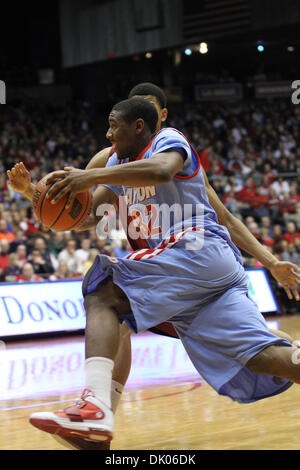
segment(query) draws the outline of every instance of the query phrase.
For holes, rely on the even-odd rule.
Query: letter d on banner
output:
[[[9,324],[17,324],[22,322],[24,318],[24,314],[22,306],[18,300],[14,297],[8,296],[2,296],[4,297],[0,297],[0,300],[2,300],[3,305],[5,309]],[[14,315],[18,312],[20,317],[16,319],[16,315]],[[19,313],[18,311],[19,308]]]
[[[4,81],[0,80],[0,104],[6,104],[6,86]]]

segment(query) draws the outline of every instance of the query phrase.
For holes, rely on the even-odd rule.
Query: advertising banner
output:
[[[204,101],[218,101],[235,100],[243,98],[243,89],[241,84],[237,83],[226,83],[222,84],[215,84],[195,85],[195,98],[197,102]]]
[[[32,283],[0,284],[0,338],[11,337],[21,335],[34,335],[46,333],[68,332],[81,331],[85,329],[86,319],[81,288],[82,280],[77,278],[76,280]],[[246,269],[248,281],[250,298],[255,301],[262,313],[277,312],[279,309],[264,269]]]
[[[83,305],[82,290],[81,292],[82,279],[78,280],[46,282],[10,284],[0,284],[0,337],[35,334],[54,332],[67,332],[85,329],[85,311]]]
[[[287,97],[291,96],[292,90],[291,85],[291,81],[275,81],[273,82],[259,82],[255,83],[255,94],[256,98],[280,98]]]

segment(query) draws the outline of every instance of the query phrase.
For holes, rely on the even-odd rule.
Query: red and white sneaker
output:
[[[102,441],[109,441],[113,438],[114,422],[114,418],[112,410],[98,400],[90,390],[85,389],[79,402],[74,405],[69,407],[62,411],[52,412],[38,412],[31,415],[29,421],[32,425],[41,430],[60,437],[64,440],[63,438],[76,437],[96,442]]]

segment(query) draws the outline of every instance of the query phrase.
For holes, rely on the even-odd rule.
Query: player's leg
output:
[[[294,346],[292,348],[288,347],[270,346],[256,355],[248,361],[247,366],[250,370],[258,374],[265,374],[283,378],[295,383],[300,384],[300,350]]]
[[[121,399],[122,392],[130,372],[131,364],[131,342],[130,337],[131,331],[124,322],[121,326],[120,331],[120,343],[118,353],[115,359],[115,361],[112,378],[111,397],[111,407],[114,414],[115,414]],[[53,435],[54,439],[58,441],[62,445],[70,449],[77,450],[110,450],[111,441],[99,442],[72,436],[66,436],[62,438]]]
[[[118,384],[123,387],[126,383],[130,372],[131,366],[131,335],[132,331],[128,327],[125,322],[121,325],[120,334],[120,338],[119,349],[117,355],[115,359],[112,380]]]
[[[258,310],[256,305],[248,298],[243,288],[237,287],[228,290],[208,304],[203,306],[195,316],[187,322],[179,322],[174,324],[182,340],[187,353],[202,377],[219,393],[241,403],[247,403],[278,394],[288,389],[293,383],[300,380],[300,367],[292,363],[293,354],[299,354],[299,349],[291,345],[287,340],[274,335],[269,331],[265,320]]]
[[[64,437],[69,436],[80,437],[96,441],[102,441],[112,438],[114,423],[113,414],[111,408],[111,392],[112,372],[115,358],[118,352],[120,337],[119,316],[130,313],[130,304],[123,291],[114,284],[111,279],[107,279],[99,284],[95,291],[85,296],[85,307],[87,319],[86,326],[86,388],[79,404],[70,407],[61,412],[51,413],[53,412],[35,413],[30,418],[30,423],[42,430]]]
[[[130,338],[131,332],[124,321],[120,328],[120,343],[118,353],[115,360],[112,378],[111,395],[111,407],[114,414],[115,414],[120,401],[123,389],[129,376],[131,365],[131,342]],[[58,441],[62,445],[70,449],[77,450],[98,450],[96,451],[110,450],[110,441],[99,442],[72,436],[64,436],[63,438],[53,435],[54,439]]]
[[[294,338],[290,335],[287,333],[281,330],[276,330],[269,328],[269,331],[275,335],[282,338],[287,340],[288,341],[292,344],[294,342]]]
[[[112,282],[110,278],[106,278],[103,282],[98,285],[97,289],[86,296],[84,300],[84,305],[87,317],[85,333],[85,355],[87,360],[94,357],[104,357],[110,360],[114,360],[118,352],[120,337],[120,329],[118,317],[118,311],[117,306],[120,300],[119,295],[119,290]]]

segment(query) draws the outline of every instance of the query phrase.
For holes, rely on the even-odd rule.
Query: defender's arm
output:
[[[273,276],[284,288],[290,300],[294,296],[296,300],[300,300],[297,284],[300,284],[300,270],[296,264],[280,261],[261,244],[256,239],[242,222],[237,218],[231,214],[221,201],[210,184],[203,169],[202,170],[206,185],[206,189],[209,201],[211,205],[214,209],[217,215],[219,223],[227,228],[230,234],[232,241],[240,248],[258,260],[270,271]]]

